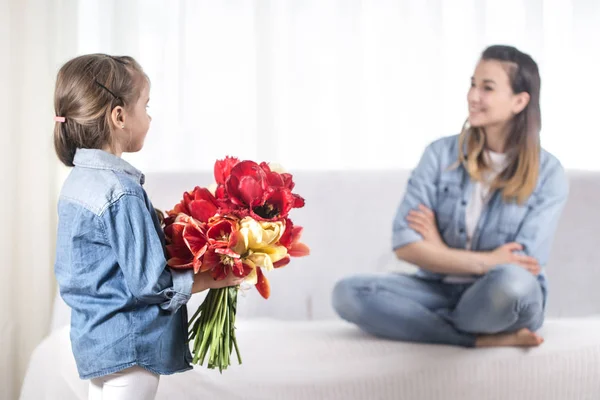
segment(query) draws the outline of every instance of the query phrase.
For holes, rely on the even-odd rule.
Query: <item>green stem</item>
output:
[[[213,326],[211,351],[209,359],[214,364],[215,359],[215,355],[217,352],[221,331],[222,333],[224,315],[226,308],[226,299],[224,298],[225,290],[223,289],[219,289],[219,299],[218,306],[219,308],[216,314],[215,322]]]
[[[231,310],[232,308],[231,319],[231,339],[233,343],[238,361],[238,364],[242,364],[241,356],[237,342],[235,331],[235,323],[237,311],[237,303],[238,287],[236,287],[231,290],[232,301],[232,305]]]
[[[220,372],[231,364],[231,353],[235,348],[238,364],[242,363],[241,357],[235,333],[235,324],[237,308],[237,301],[238,287],[230,287],[218,289],[211,289],[205,299],[192,318],[193,325],[189,334],[189,340],[194,340],[193,347],[193,363],[203,365],[208,354],[208,369],[218,368]]]
[[[203,309],[199,319],[199,324],[197,330],[197,334],[194,345],[194,356],[193,363],[196,365],[201,358],[200,364],[202,365],[204,357],[206,353],[205,348],[206,342],[210,336],[210,328],[212,313],[215,306],[215,291],[211,289],[200,307]]]
[[[199,353],[200,365],[202,365],[208,350],[214,348],[214,338],[215,328],[217,324],[217,319],[220,312],[221,305],[220,301],[221,299],[222,289],[215,289],[211,298],[209,310],[207,314],[207,321],[202,325],[204,336],[199,349]],[[209,365],[210,363],[210,356],[209,358]],[[210,345],[206,344],[210,343]]]

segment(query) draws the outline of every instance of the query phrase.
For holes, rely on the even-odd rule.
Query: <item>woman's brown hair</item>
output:
[[[492,184],[492,188],[502,190],[503,200],[510,201],[515,199],[520,203],[524,203],[534,190],[537,182],[539,171],[541,118],[540,101],[540,90],[541,82],[538,67],[534,60],[528,55],[510,46],[495,45],[485,49],[481,56],[481,60],[496,60],[505,65],[510,81],[513,93],[517,94],[525,92],[529,94],[530,99],[526,107],[518,114],[513,117],[505,146],[508,161],[508,165]],[[481,128],[470,127],[466,122],[459,138],[459,160],[474,180],[482,180],[481,172],[488,168],[484,157],[485,135]]]

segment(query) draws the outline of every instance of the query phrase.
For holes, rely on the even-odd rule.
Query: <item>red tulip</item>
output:
[[[266,174],[259,165],[252,161],[242,161],[233,167],[230,175],[227,179],[225,186],[230,200],[236,205],[248,208],[258,204],[260,202],[267,187]]]
[[[214,174],[215,180],[218,185],[224,185],[227,179],[231,173],[232,168],[239,163],[239,159],[234,157],[226,156],[225,159],[216,161],[214,167]]]
[[[233,234],[237,231],[237,222],[229,218],[218,218],[209,222],[206,234],[208,240],[212,247],[227,248],[233,249],[237,242],[237,235]]]
[[[263,298],[268,299],[270,295],[270,285],[268,280],[263,273],[261,269],[262,268],[257,267],[256,269],[257,275],[257,282],[255,286],[257,290],[260,293]]]
[[[289,254],[288,255],[280,260],[274,263],[273,264],[274,268],[280,268],[285,266],[290,263],[291,260]]]
[[[304,206],[304,199],[297,195],[293,194],[290,190],[283,187],[269,187],[264,193],[263,198],[260,205],[253,207],[250,213],[251,216],[258,220],[280,220],[287,217],[292,208],[295,208]]]
[[[208,246],[208,241],[200,225],[191,218],[183,215],[180,217],[165,230],[166,235],[169,239],[170,243],[165,246],[169,257],[167,264],[171,267],[177,269],[188,269],[193,268],[196,274],[200,269],[202,264],[202,258],[206,251]]]
[[[302,232],[303,228],[300,226],[294,226],[290,219],[286,219],[286,227],[284,232],[282,236],[279,241],[280,244],[288,249],[288,254],[293,257],[300,257],[305,256],[310,254],[310,250],[308,246],[303,243],[299,242]]]
[[[211,248],[205,253],[203,263],[200,270],[201,272],[210,271],[212,276],[215,280],[220,280],[224,279],[231,273],[238,277],[245,277],[251,270],[247,267],[245,267],[239,255],[229,249],[217,248]]]
[[[292,178],[292,175],[288,173],[280,173],[272,171],[268,164],[265,162],[261,162],[260,166],[266,174],[269,186],[276,187],[283,187],[292,190],[295,185]]]

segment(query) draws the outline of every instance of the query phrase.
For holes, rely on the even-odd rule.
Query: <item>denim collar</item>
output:
[[[123,172],[135,178],[142,186],[145,181],[145,177],[143,173],[121,158],[110,153],[99,149],[92,149],[78,148],[75,154],[73,164],[80,167],[100,169]]]

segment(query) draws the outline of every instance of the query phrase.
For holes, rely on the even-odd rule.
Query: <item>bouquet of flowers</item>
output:
[[[229,274],[245,278],[245,282],[253,284],[265,300],[270,296],[270,286],[264,272],[287,265],[292,257],[309,255],[309,248],[299,241],[303,227],[294,225],[288,215],[293,208],[302,208],[305,203],[303,198],[293,193],[294,183],[291,174],[277,172],[264,162],[241,161],[233,157],[227,157],[215,162],[214,171],[216,186],[213,191],[198,187],[183,194],[183,198],[167,215],[164,221],[164,232],[167,243],[168,265],[175,269],[193,269],[195,273],[209,271],[215,280],[225,279]],[[235,349],[239,365],[241,358],[235,334],[235,322],[238,286],[216,289],[210,289],[204,301],[190,320],[189,340],[193,342],[193,363],[202,365],[208,353],[208,368],[219,368],[220,373],[229,366],[231,352]]]

